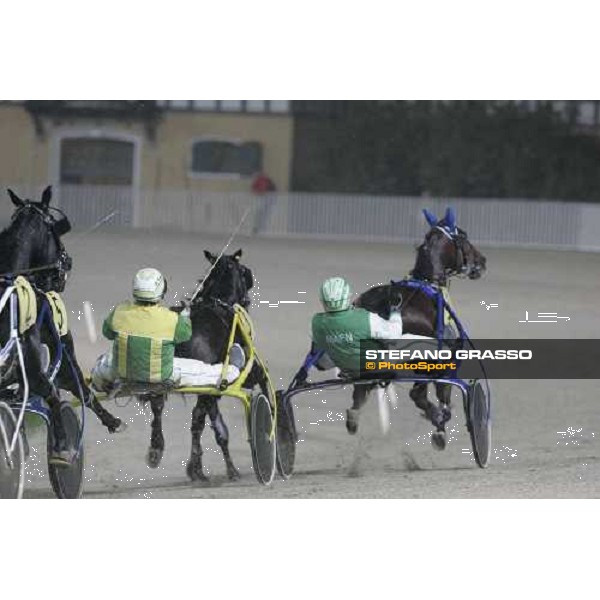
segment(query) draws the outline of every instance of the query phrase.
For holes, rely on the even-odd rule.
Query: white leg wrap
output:
[[[115,374],[112,367],[112,353],[109,351],[99,357],[91,372],[92,384],[94,388],[99,391],[108,391],[115,378]]]

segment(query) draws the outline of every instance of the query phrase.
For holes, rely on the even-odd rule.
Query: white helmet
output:
[[[137,301],[156,303],[162,299],[166,292],[166,283],[164,277],[157,269],[151,268],[145,268],[138,271],[135,276],[133,282],[133,296]]]

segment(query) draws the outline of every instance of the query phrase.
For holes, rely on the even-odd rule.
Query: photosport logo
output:
[[[361,377],[389,377],[393,378],[412,377],[456,377],[464,379],[477,379],[483,377],[498,379],[600,379],[600,340],[595,339],[561,340],[545,339],[472,340],[468,341],[421,338],[393,340],[361,340]]]

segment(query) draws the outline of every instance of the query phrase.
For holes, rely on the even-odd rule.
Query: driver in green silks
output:
[[[322,351],[326,353],[317,366],[322,369],[337,367],[353,376],[360,376],[360,341],[367,339],[389,340],[402,338],[402,319],[399,312],[393,310],[388,321],[374,313],[351,305],[351,288],[347,281],[341,277],[332,277],[323,282],[320,289],[320,299],[325,312],[315,314],[312,320],[312,331],[313,349]],[[370,386],[356,383],[353,387],[353,407],[347,410],[346,428],[350,434],[355,434],[358,428],[358,419],[360,410],[365,403]]]

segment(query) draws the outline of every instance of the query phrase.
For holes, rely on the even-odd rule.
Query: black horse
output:
[[[225,360],[234,313],[233,305],[238,304],[247,309],[250,304],[249,291],[253,286],[253,278],[251,270],[240,262],[242,251],[241,249],[231,255],[224,255],[219,258],[208,251],[203,252],[213,267],[204,282],[201,291],[191,304],[191,317],[193,332],[192,340],[176,347],[176,356],[195,359],[212,364],[219,363]],[[217,442],[222,451],[229,479],[236,479],[240,476],[231,458],[228,447],[229,433],[219,408],[219,397],[198,395],[196,405],[193,410],[191,427],[192,439],[191,455],[187,465],[186,471],[191,480],[208,480],[203,472],[201,439],[207,415]],[[247,386],[252,388],[255,384],[266,385],[257,368],[253,368],[247,381]]]
[[[469,240],[466,232],[456,226],[456,220],[453,210],[449,208],[443,218],[439,220],[429,211],[423,210],[430,227],[424,241],[417,249],[417,256],[414,268],[410,273],[411,279],[425,281],[441,288],[447,287],[449,278],[456,276],[465,276],[472,280],[479,279],[486,270],[486,259]],[[389,319],[390,311],[395,307],[400,307],[403,324],[403,332],[430,337],[436,337],[436,327],[437,309],[432,299],[419,289],[407,287],[401,281],[374,287],[360,295],[354,304]],[[451,386],[447,384],[436,384],[436,394],[441,406],[436,406],[427,399],[427,383],[416,383],[410,391],[410,397],[436,428],[438,435],[431,438],[438,448],[445,447],[444,425],[450,418],[450,408]],[[358,412],[366,399],[366,394],[354,394],[354,408]],[[449,325],[443,334],[446,339],[455,338],[456,334]]]
[[[25,203],[18,199],[18,208],[8,228],[0,233],[0,290],[3,294],[7,287],[7,283],[20,274],[31,274],[33,269],[40,269],[36,273],[41,275],[60,267],[60,249],[56,242],[57,235],[53,232],[51,222],[43,214],[49,200],[46,192],[42,203]],[[49,406],[51,423],[55,444],[49,460],[58,465],[68,465],[74,456],[74,449],[69,447],[60,409],[60,400],[57,390],[44,370],[42,344],[39,328],[34,324],[20,334],[24,355],[24,365],[31,392],[44,398]],[[10,334],[10,315],[7,307],[0,316],[0,344],[6,343]],[[20,379],[21,373],[16,369],[5,372],[4,384]],[[14,203],[16,196],[9,192]],[[6,387],[1,393],[7,393]]]
[[[56,208],[50,206],[52,195],[51,185],[43,191],[40,203],[20,199],[12,190],[7,190],[16,209],[9,227],[0,234],[0,248],[5,249],[13,248],[13,252],[3,251],[0,256],[0,271],[17,274],[22,271],[34,270],[24,274],[35,288],[39,312],[44,301],[44,293],[51,291],[63,293],[72,265],[72,261],[64,246],[61,238],[70,231],[71,226],[66,215]],[[70,392],[84,402],[85,406],[91,409],[111,433],[122,429],[122,422],[101,406],[87,386],[76,357],[72,334],[69,329],[60,339],[70,357],[75,377],[66,358],[62,360],[56,379],[57,387]],[[42,323],[39,334],[42,343],[48,347],[52,357],[57,351],[57,340],[47,323]]]

